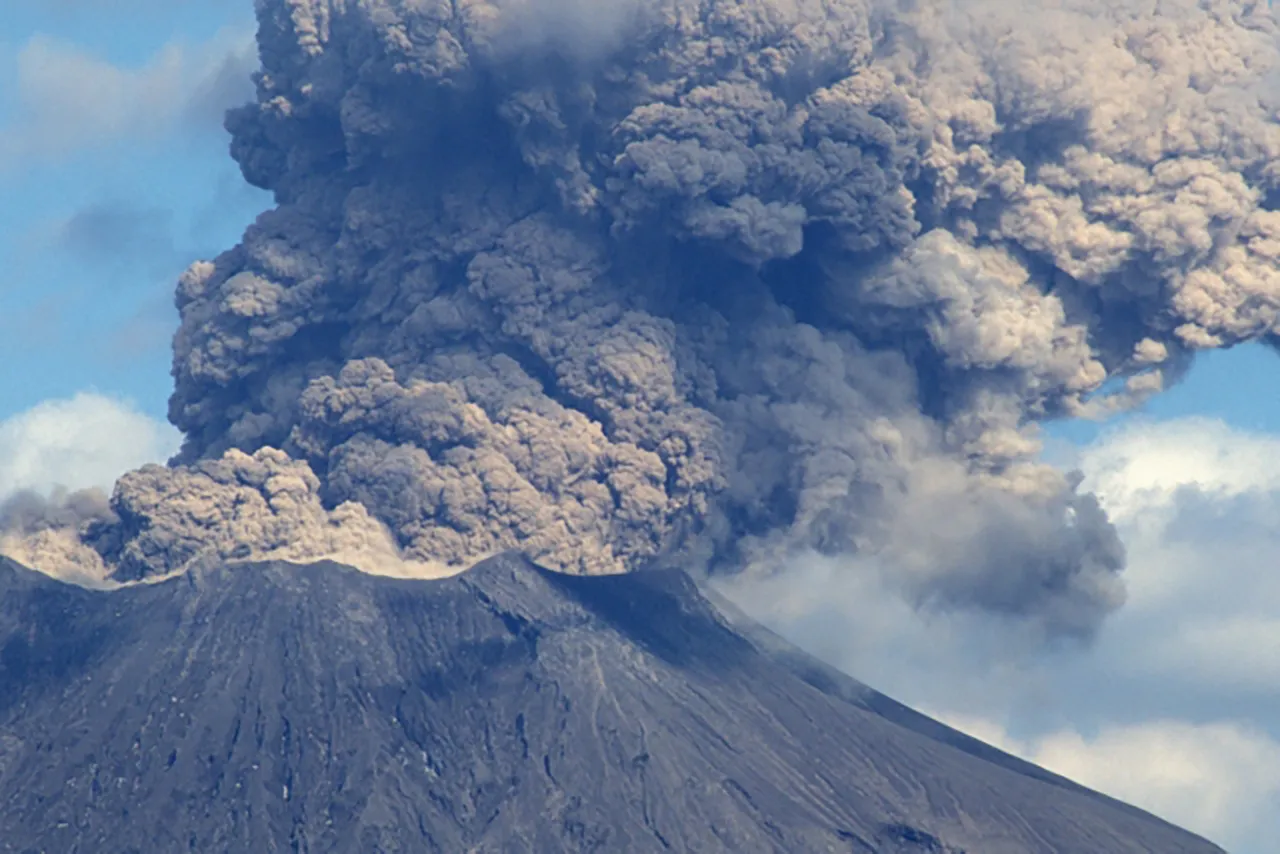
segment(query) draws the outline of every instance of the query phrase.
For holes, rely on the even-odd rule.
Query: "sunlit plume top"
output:
[[[704,0],[421,3],[408,0],[260,0],[258,100],[229,114],[233,153],[247,179],[277,198],[235,248],[186,272],[179,284],[171,419],[187,437],[178,461],[123,477],[108,505],[72,522],[25,523],[11,538],[52,537],[115,579],[166,573],[202,554],[252,555],[289,545],[314,555],[380,529],[401,558],[457,566],[508,547],[567,572],[608,574],[667,559],[720,571],[773,571],[798,551],[876,558],[912,603],[975,609],[1029,621],[1050,633],[1088,635],[1122,600],[1123,551],[1108,518],[1076,480],[1039,461],[1038,421],[1105,414],[1156,393],[1182,373],[1195,351],[1275,335],[1280,298],[1274,22],[1262,1],[940,0]]]

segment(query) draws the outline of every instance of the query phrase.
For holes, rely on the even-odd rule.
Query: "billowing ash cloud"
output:
[[[176,468],[149,465],[121,477],[110,502],[96,489],[45,498],[33,493],[20,493],[0,504],[0,550],[16,559],[78,582],[97,585],[127,583],[186,567],[203,558],[230,560],[254,558],[306,561],[330,558],[352,562],[375,574],[431,577],[449,572],[439,563],[404,559],[385,526],[352,501],[327,510],[319,499],[320,482],[305,463],[292,460],[278,449],[264,448],[252,455],[230,450],[222,458]]]
[[[385,525],[405,556],[455,565],[510,546],[568,572],[611,573],[675,555],[721,570],[780,565],[797,551],[870,556],[896,568],[913,601],[1027,617],[1053,632],[1088,634],[1121,599],[1122,546],[1095,500],[1038,458],[1037,421],[1104,414],[1155,393],[1183,370],[1194,352],[1275,333],[1280,302],[1280,132],[1271,98],[1278,34],[1264,3],[1239,0],[576,0],[260,0],[258,101],[229,114],[233,154],[250,182],[274,192],[278,205],[248,230],[241,245],[188,271],[179,284],[171,419],[188,437],[173,467],[138,471],[119,482],[107,518],[80,525],[82,541],[119,578],[171,571],[203,550],[266,552],[363,514]]]

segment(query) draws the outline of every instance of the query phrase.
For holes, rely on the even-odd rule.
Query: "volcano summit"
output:
[[[442,852],[853,852],[857,854],[1223,854],[1219,848],[1146,814],[1065,781],[930,721],[716,610],[683,572],[665,571],[586,579],[546,571],[506,554],[448,580],[420,581],[377,578],[336,565],[222,564],[155,584],[104,593],[70,586],[6,562],[0,564],[0,851],[9,852]]]

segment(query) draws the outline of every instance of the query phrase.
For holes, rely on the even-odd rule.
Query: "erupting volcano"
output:
[[[1257,0],[259,0],[257,97],[225,120],[243,177],[275,198],[234,249],[190,267],[178,284],[170,419],[186,436],[177,458],[123,475],[111,495],[19,496],[0,510],[1,547],[14,561],[95,591],[5,568],[0,629],[0,849],[267,850],[1213,852],[1211,845],[961,737],[787,651],[705,603],[687,577],[782,576],[801,553],[876,565],[909,604],[1019,622],[1033,641],[1088,640],[1124,599],[1124,549],[1105,512],[1074,476],[1040,460],[1040,423],[1121,411],[1176,381],[1199,350],[1274,338],[1280,319],[1280,193],[1276,23]],[[162,843],[126,817],[171,815]]]

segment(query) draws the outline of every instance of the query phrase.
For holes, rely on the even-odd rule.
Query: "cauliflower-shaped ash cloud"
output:
[[[349,560],[379,574],[427,577],[449,573],[449,568],[426,562],[404,561],[384,526],[358,504],[348,502],[327,510],[318,497],[320,482],[305,463],[292,460],[280,450],[264,448],[252,455],[233,449],[218,459],[176,469],[150,464],[119,479],[109,504],[100,492],[75,492],[52,509],[33,498],[20,496],[3,507],[10,534],[3,546],[12,557],[73,580],[99,583],[132,581],[187,568],[200,560],[272,559],[307,561],[329,558]]]
[[[192,268],[179,283],[171,419],[187,437],[176,466],[125,478],[112,504],[118,518],[91,544],[118,577],[145,575],[182,564],[210,529],[267,552],[284,538],[269,489],[255,484],[241,519],[170,525],[165,512],[231,484],[226,453],[268,454],[273,467],[305,466],[316,485],[285,493],[316,524],[351,501],[366,509],[410,558],[459,564],[510,546],[569,572],[623,572],[657,558],[765,573],[798,550],[874,556],[900,568],[916,601],[1010,613],[1054,631],[1087,635],[1121,600],[1122,549],[1106,516],[1072,479],[1038,461],[1037,420],[1105,413],[1153,394],[1181,373],[1193,351],[1273,333],[1280,308],[1275,202],[1280,135],[1265,88],[1276,63],[1276,28],[1260,1],[1066,2],[807,0],[660,0],[654,3],[511,0],[446,4],[388,0],[268,0],[260,3],[258,100],[229,114],[233,153],[247,179],[277,197],[234,250]]]

